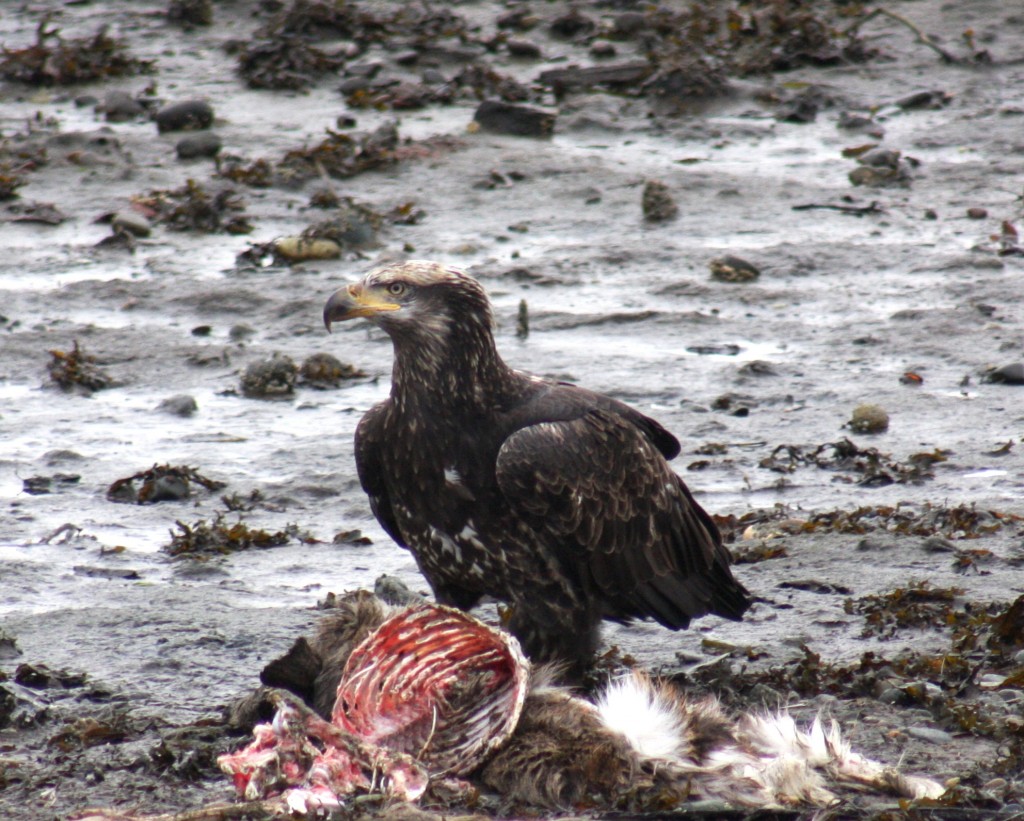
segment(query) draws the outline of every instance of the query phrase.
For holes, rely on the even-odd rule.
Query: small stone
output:
[[[188,159],[214,157],[218,154],[222,146],[222,141],[218,135],[210,131],[205,131],[200,133],[183,137],[176,145],[176,151],[178,158],[183,160]]]
[[[342,380],[365,376],[364,372],[350,364],[342,362],[330,353],[315,353],[306,358],[303,362],[299,371],[304,384],[317,388],[334,388],[339,386]]]
[[[882,692],[878,697],[878,701],[891,705],[905,705],[909,700],[906,693],[900,687],[889,687]]]
[[[987,209],[980,207],[971,207],[966,210],[967,218],[979,220],[984,219],[988,217],[988,213]]]
[[[898,169],[902,153],[896,150],[888,149],[875,148],[861,155],[857,160],[861,165],[878,168],[883,168]]]
[[[214,112],[212,107],[209,103],[199,100],[193,100],[170,105],[161,109],[154,115],[154,119],[160,132],[191,130],[200,130],[208,128],[212,125],[214,118]]]
[[[751,263],[741,258],[729,255],[711,260],[709,264],[712,279],[724,282],[735,283],[744,283],[753,281],[759,278],[760,272],[758,268]]]
[[[925,219],[930,220],[937,220],[938,216],[937,212],[933,209],[930,208],[925,210],[923,215]]]
[[[955,738],[949,733],[939,729],[924,727],[907,727],[907,734],[918,739],[937,744],[951,744]]]
[[[525,137],[548,137],[553,133],[556,117],[554,113],[530,106],[505,102],[500,100],[483,100],[474,114],[474,122],[482,129],[490,132]]]
[[[932,553],[952,553],[956,552],[956,548],[954,544],[942,536],[937,535],[933,535],[924,540],[921,547],[927,552]]]
[[[146,237],[150,236],[152,230],[150,222],[143,215],[130,211],[122,211],[114,214],[111,220],[111,226],[117,232],[126,232],[137,237]]]
[[[273,245],[275,254],[290,262],[298,262],[312,260],[334,259],[341,255],[341,248],[334,240],[324,239],[307,239],[297,236],[279,238]]]
[[[541,57],[541,50],[539,46],[531,41],[510,39],[506,44],[508,51],[511,56],[519,58],[536,59]]]
[[[650,180],[645,183],[642,195],[642,208],[645,219],[651,222],[661,222],[674,219],[678,214],[678,207],[667,185],[657,180]]]
[[[298,369],[292,359],[286,356],[275,356],[271,359],[252,363],[247,367],[241,378],[241,387],[244,395],[251,398],[270,399],[289,398],[293,395]]]
[[[163,399],[158,405],[157,410],[164,413],[181,417],[187,417],[191,416],[198,410],[198,406],[194,397],[186,394],[180,394]]]
[[[851,418],[847,424],[853,431],[860,433],[878,433],[887,430],[889,423],[888,413],[880,406],[873,404],[863,404],[854,409]]]
[[[616,56],[618,52],[614,44],[605,40],[595,41],[591,46],[590,52],[593,57],[600,59],[606,59]]]
[[[861,186],[876,187],[883,186],[898,179],[898,175],[896,171],[890,168],[861,166],[849,172],[848,178],[853,185]]]
[[[104,114],[106,120],[112,122],[127,122],[145,114],[145,109],[136,99],[126,92],[122,91],[111,91],[104,98],[103,102],[97,107],[97,111]]]
[[[618,39],[627,39],[634,36],[649,26],[649,22],[647,17],[643,12],[637,11],[624,12],[615,16],[612,22],[612,32]]]
[[[231,326],[228,333],[230,339],[234,342],[240,342],[255,335],[257,331],[251,326],[244,323],[238,323]]]
[[[1024,363],[1019,362],[1006,365],[995,369],[986,374],[985,381],[991,383],[999,383],[1015,385],[1020,385],[1024,384]]]

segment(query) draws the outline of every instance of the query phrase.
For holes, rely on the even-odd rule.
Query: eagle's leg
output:
[[[563,676],[568,683],[579,683],[593,664],[595,654],[600,644],[600,617],[589,615],[584,608],[560,607],[549,601],[541,603],[535,600],[515,602],[507,628],[516,636],[525,652],[535,664],[555,663],[564,669]]]

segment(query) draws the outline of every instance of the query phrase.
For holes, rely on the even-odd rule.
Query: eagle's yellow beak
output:
[[[323,316],[326,328],[330,333],[332,322],[364,317],[372,317],[380,313],[399,310],[401,305],[387,301],[377,289],[364,287],[361,283],[354,283],[335,292],[328,300],[324,307]]]

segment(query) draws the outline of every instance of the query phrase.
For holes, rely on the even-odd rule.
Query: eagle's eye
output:
[[[403,282],[392,282],[387,285],[386,289],[389,294],[396,297],[404,294],[408,288]]]

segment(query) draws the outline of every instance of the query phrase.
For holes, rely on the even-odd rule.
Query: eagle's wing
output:
[[[384,416],[386,412],[386,401],[371,408],[358,423],[355,434],[355,454],[357,473],[362,487],[369,497],[371,509],[378,521],[391,538],[402,547],[408,547],[400,532],[392,507],[381,463],[380,448],[384,433]]]
[[[648,616],[671,628],[685,628],[691,619],[710,612],[738,619],[749,604],[745,590],[729,573],[729,557],[717,529],[647,436],[622,416],[602,409],[589,411],[574,420],[537,423],[517,430],[506,439],[499,452],[496,468],[498,484],[513,510],[529,522],[540,544],[557,553],[565,566],[574,568],[608,605],[610,617]]]

